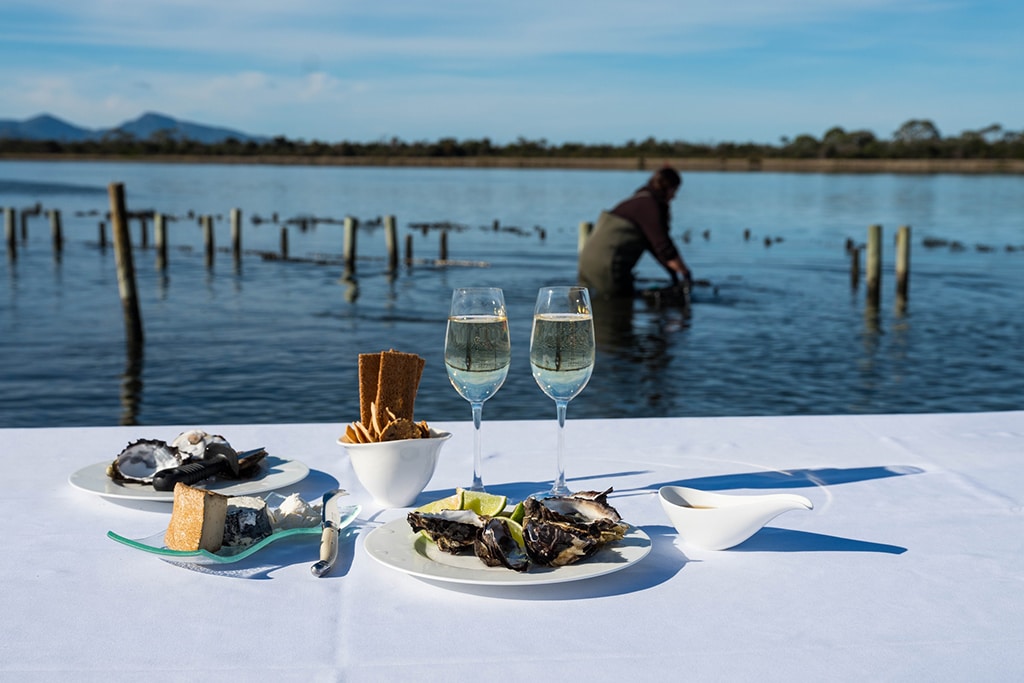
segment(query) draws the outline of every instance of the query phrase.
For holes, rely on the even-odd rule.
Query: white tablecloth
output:
[[[337,440],[341,425],[208,425],[0,430],[0,530],[0,680],[191,680],[201,673],[205,680],[346,681],[409,680],[609,680],[656,675],[685,680],[970,680],[1012,680],[1024,675],[1024,412],[983,414],[568,421],[567,470],[573,489],[616,488],[611,500],[626,520],[650,534],[654,548],[645,559],[624,571],[575,583],[505,589],[426,582],[382,566],[363,551],[365,534],[406,511],[380,509],[363,493]],[[318,551],[318,536],[281,542],[240,563],[214,568],[185,568],[110,541],[108,529],[136,539],[163,530],[171,514],[168,503],[122,503],[72,488],[67,477],[84,466],[111,459],[128,441],[142,437],[170,439],[191,426],[222,434],[240,448],[262,445],[278,457],[302,460],[313,472],[289,489],[311,500],[338,484],[365,506],[354,535],[344,542],[336,572],[319,580],[309,573]],[[800,493],[813,501],[813,511],[788,512],[732,551],[705,551],[680,543],[657,501],[657,487],[673,483],[720,491]],[[518,498],[544,487],[553,474],[555,433],[554,422],[484,422],[484,478],[491,490]],[[420,503],[448,493],[471,478],[472,428],[469,422],[433,425],[455,432]]]

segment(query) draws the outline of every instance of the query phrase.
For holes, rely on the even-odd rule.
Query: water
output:
[[[486,419],[555,418],[554,403],[541,392],[531,376],[528,353],[532,309],[538,287],[574,282],[577,225],[627,195],[647,176],[642,172],[298,167],[94,163],[0,162],[0,205],[61,210],[66,244],[56,258],[46,215],[30,218],[28,241],[0,262],[4,280],[0,304],[0,426],[143,425],[350,421],[359,416],[356,354],[391,348],[423,355],[427,363],[416,406],[418,420],[470,420],[470,406],[450,386],[444,366],[443,343],[452,287],[503,286],[509,313],[513,358],[507,382],[485,406]],[[638,306],[624,326],[597,312],[598,350],[593,379],[569,408],[569,419],[590,417],[836,414],[998,410],[1024,408],[1024,178],[995,176],[818,175],[688,173],[673,212],[676,237],[689,230],[692,240],[681,247],[696,276],[713,285],[696,289],[692,316]],[[138,287],[145,335],[144,356],[136,364],[128,357],[112,249],[97,246],[97,223],[109,207],[106,189],[109,182],[124,182],[129,210],[155,210],[181,217],[169,226],[169,270],[157,272],[153,249],[139,249],[139,224],[132,222]],[[449,235],[450,267],[421,262],[388,275],[381,228],[360,229],[355,278],[343,279],[341,226],[322,222],[306,232],[290,227],[289,252],[304,262],[267,261],[255,252],[279,250],[281,225],[270,222],[275,211],[281,221],[301,215],[337,219],[351,214],[367,225],[383,214],[397,215],[401,240],[412,233],[417,259],[437,258],[439,236],[411,229],[411,224],[447,221],[460,227]],[[876,312],[865,307],[863,287],[851,290],[845,239],[863,242],[869,223],[884,224],[883,302]],[[894,306],[892,239],[899,224],[913,225],[910,297],[904,312]],[[216,260],[206,267],[201,229],[188,212],[216,214]],[[237,268],[231,257],[227,213],[235,206],[244,211],[243,258]],[[922,246],[925,237],[961,241],[964,250]],[[652,282],[664,276],[647,256],[639,274]]]

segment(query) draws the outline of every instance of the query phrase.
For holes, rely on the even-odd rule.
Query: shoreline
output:
[[[976,175],[985,174],[1024,175],[1024,160],[1014,159],[840,159],[732,158],[671,158],[619,157],[594,158],[586,157],[389,157],[373,156],[260,156],[164,155],[130,156],[64,154],[14,154],[0,153],[0,161],[92,162],[298,166],[464,168],[491,169],[614,170],[652,170],[667,164],[681,171],[799,173],[822,174],[953,174]]]

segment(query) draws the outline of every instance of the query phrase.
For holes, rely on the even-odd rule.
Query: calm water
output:
[[[450,291],[457,286],[503,286],[509,307],[514,354],[509,380],[484,409],[485,419],[553,418],[555,406],[536,387],[527,364],[530,317],[537,287],[574,281],[577,226],[632,192],[647,176],[642,172],[330,168],[0,162],[0,205],[61,210],[66,243],[59,258],[53,253],[47,216],[32,217],[16,258],[0,258],[0,426],[34,426],[349,421],[358,417],[356,354],[393,347],[427,359],[416,415],[427,420],[468,420],[470,408],[447,383],[442,350]],[[593,381],[569,409],[570,417],[820,414],[999,410],[1024,408],[1024,177],[689,173],[674,207],[674,228],[695,274],[712,285],[698,289],[691,315],[653,311],[638,303],[626,326],[598,318],[600,345]],[[169,270],[157,272],[153,249],[141,249],[138,223],[132,222],[137,278],[146,342],[140,365],[128,363],[112,250],[97,246],[97,223],[108,209],[109,182],[124,182],[129,210],[155,210],[180,217],[169,226]],[[877,312],[866,309],[863,289],[851,290],[845,239],[864,241],[871,222],[885,225],[883,301]],[[384,213],[397,216],[401,241],[412,234],[416,259],[436,259],[440,236],[413,229],[415,223],[451,222],[458,227],[449,237],[450,266],[421,262],[388,275],[382,229],[371,224]],[[305,261],[265,260],[258,252],[279,250],[281,225],[270,222],[275,212],[281,222],[301,215],[340,221],[347,214],[362,220],[355,277],[342,279],[342,227],[325,221],[306,231],[289,228],[290,254]],[[892,239],[899,224],[914,226],[909,306],[895,310]],[[207,268],[201,229],[188,212],[216,214],[216,262]],[[237,266],[231,256],[227,214],[233,206],[244,211],[243,258]],[[924,247],[924,238],[959,240],[965,248]],[[645,259],[641,274],[654,282],[662,276],[654,261]]]

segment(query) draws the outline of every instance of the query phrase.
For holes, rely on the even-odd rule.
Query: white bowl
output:
[[[432,430],[429,438],[399,440],[365,444],[346,443],[339,438],[339,443],[346,449],[359,482],[378,504],[387,507],[405,507],[412,504],[433,476],[442,446],[451,437],[451,433]]]
[[[710,550],[723,550],[742,543],[764,526],[770,520],[786,511],[800,509],[809,510],[813,508],[811,501],[802,496],[791,494],[743,495],[714,493],[680,486],[664,486],[659,489],[659,496],[662,506],[682,540],[687,543]]]

